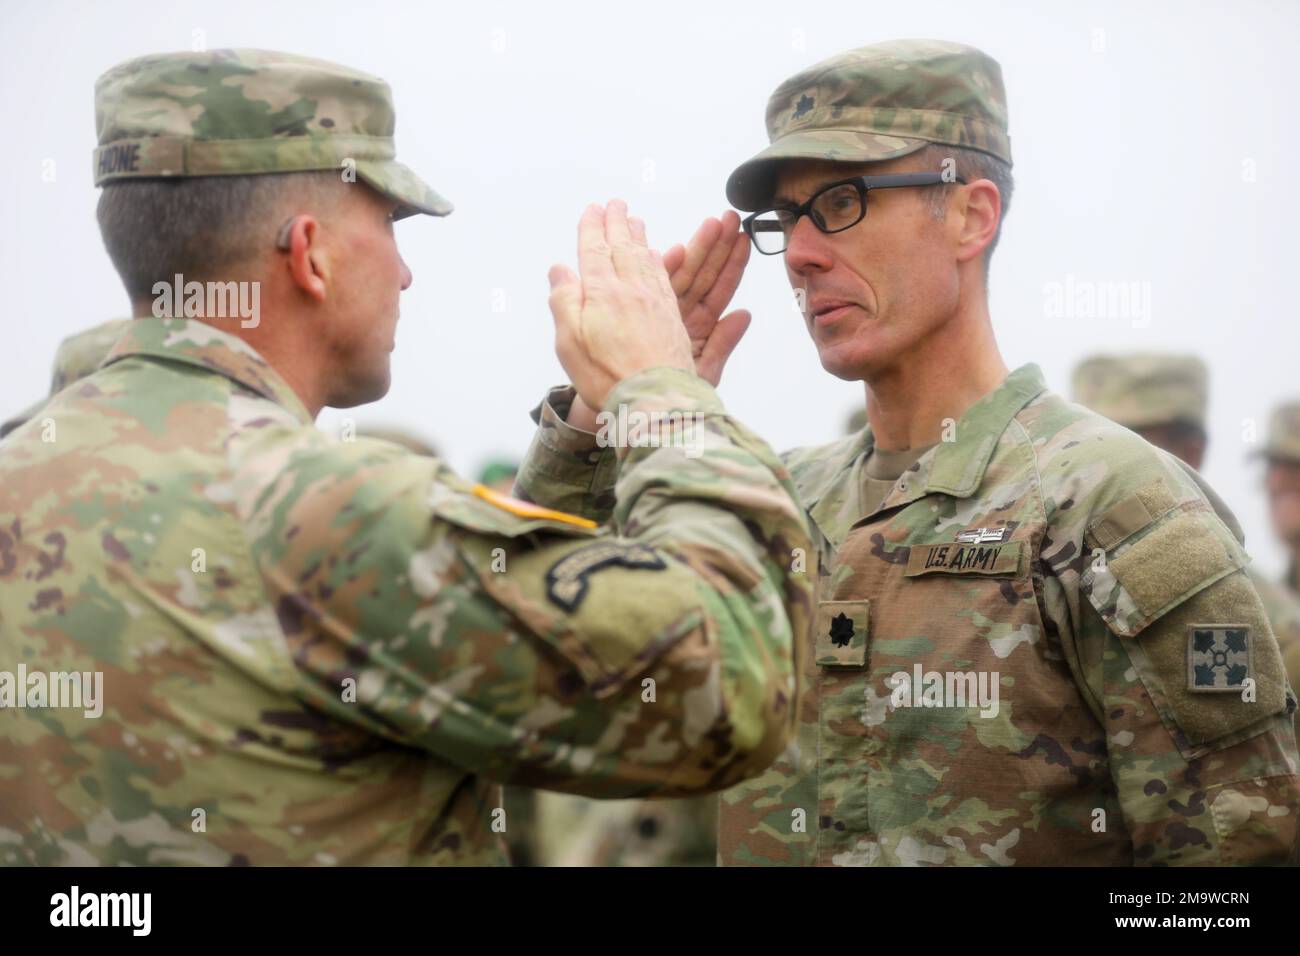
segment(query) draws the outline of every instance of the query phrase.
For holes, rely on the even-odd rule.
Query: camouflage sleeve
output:
[[[515,494],[526,500],[586,517],[602,524],[610,519],[614,502],[613,494],[618,464],[613,446],[600,446],[594,433],[582,431],[565,422],[576,393],[571,386],[560,386],[550,390],[531,414],[538,427],[516,479]]]
[[[242,468],[254,553],[277,613],[304,699],[321,710],[495,780],[601,796],[678,795],[720,789],[761,771],[781,752],[794,728],[799,650],[793,637],[806,629],[815,575],[791,571],[790,551],[809,546],[789,478],[769,448],[727,417],[708,384],[676,369],[655,369],[619,384],[609,400],[632,414],[675,411],[679,419],[656,433],[660,446],[624,447],[613,530],[462,483],[437,460],[410,456],[383,442],[311,440],[310,446],[287,451],[265,438]]]
[[[1120,499],[1091,521],[1086,532],[1079,645],[1088,649],[1090,683],[1103,719],[1110,766],[1120,810],[1132,839],[1136,864],[1193,865],[1286,863],[1296,848],[1300,792],[1292,717],[1296,706],[1265,611],[1244,569],[1249,560],[1234,534],[1201,495],[1167,475]]]

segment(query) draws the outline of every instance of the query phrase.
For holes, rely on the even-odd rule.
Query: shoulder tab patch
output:
[[[930,545],[915,545],[911,547],[904,576],[911,577],[934,573],[990,575],[1016,575],[1020,570],[1021,541],[998,544],[984,545],[943,543]]]
[[[556,605],[569,612],[576,611],[588,593],[588,576],[603,568],[616,565],[628,568],[661,571],[668,566],[649,546],[618,541],[603,541],[572,552],[554,564],[546,573],[547,597]]]
[[[475,496],[499,508],[522,518],[552,520],[585,528],[597,528],[597,523],[587,518],[546,508],[499,493],[481,484],[475,484],[470,490]]]
[[[1109,550],[1176,507],[1177,501],[1161,479],[1157,479],[1122,499],[1104,512],[1088,529],[1097,544],[1105,550]]]
[[[1252,665],[1251,628],[1247,625],[1193,625],[1188,626],[1187,656],[1188,668],[1188,690],[1195,692],[1240,692],[1245,688],[1247,679],[1253,678]]]

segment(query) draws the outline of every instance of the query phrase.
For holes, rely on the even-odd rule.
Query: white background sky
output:
[[[398,241],[416,279],[403,299],[392,391],[382,402],[349,412],[325,411],[320,426],[334,428],[346,413],[362,424],[398,424],[427,435],[464,474],[495,454],[523,453],[533,428],[525,413],[562,374],[553,353],[545,274],[552,261],[574,259],[576,220],[586,202],[623,196],[648,223],[651,242],[664,249],[725,208],[723,183],[734,166],[764,145],[763,106],[773,87],[799,69],[849,47],[912,35],[979,45],[1001,62],[1008,91],[1017,190],[992,271],[991,310],[1007,364],[1038,362],[1052,387],[1067,392],[1072,364],[1093,350],[1185,350],[1203,355],[1211,367],[1209,480],[1234,507],[1263,570],[1278,574],[1284,558],[1268,532],[1259,466],[1248,463],[1247,420],[1263,423],[1273,403],[1299,394],[1295,228],[1300,190],[1292,163],[1300,154],[1300,126],[1293,118],[1300,81],[1300,5],[1293,3],[870,2],[413,3],[118,2],[108,3],[0,3],[0,118],[8,175],[0,179],[0,278],[8,301],[0,352],[0,418],[43,394],[56,344],[72,332],[129,311],[96,231],[90,157],[94,142],[92,83],[108,66],[143,53],[229,46],[272,48],[333,60],[383,76],[396,91],[398,155],[458,206],[450,219],[413,218],[398,225]],[[779,449],[834,439],[862,391],[823,372],[790,297],[779,259],[754,257],[735,303],[752,309],[756,318],[722,382],[726,405]],[[1050,316],[1046,287],[1074,282],[1137,282],[1151,291],[1150,322],[1108,316],[1069,319]],[[55,182],[41,178],[46,160],[54,160]]]

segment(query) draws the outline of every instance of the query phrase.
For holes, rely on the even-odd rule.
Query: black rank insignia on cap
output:
[[[1240,691],[1244,689],[1246,680],[1252,676],[1250,627],[1243,625],[1191,625],[1188,630],[1188,690],[1196,692]]]
[[[605,541],[588,546],[568,554],[549,569],[546,576],[548,599],[569,613],[577,610],[587,594],[589,575],[603,568],[616,565],[629,568],[649,570],[663,570],[668,566],[650,546],[616,541]]]

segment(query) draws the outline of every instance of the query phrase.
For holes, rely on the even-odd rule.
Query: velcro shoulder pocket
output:
[[[1249,559],[1230,531],[1203,502],[1193,501],[1176,507],[1136,530],[1094,524],[1085,540],[1101,549],[1109,530],[1119,542],[1091,561],[1084,573],[1081,586],[1106,624],[1121,640],[1155,705],[1186,756],[1228,745],[1267,729],[1266,719],[1286,708],[1286,680],[1277,646],[1263,606],[1244,569]],[[1119,503],[1130,509],[1128,521],[1141,517],[1134,505]]]
[[[704,621],[698,579],[684,564],[651,547],[592,528],[552,518],[512,514],[487,501],[460,493],[435,492],[434,513],[460,530],[453,534],[457,549],[485,593],[573,666],[589,691],[599,698],[615,693],[626,679],[646,669],[656,658]]]
[[[1203,502],[1180,506],[1154,518],[1138,493],[1116,504],[1090,526],[1084,541],[1094,550],[1081,578],[1081,586],[1111,631],[1129,638],[1200,591],[1246,566],[1250,559],[1229,531]],[[1147,523],[1134,529],[1145,518]]]

